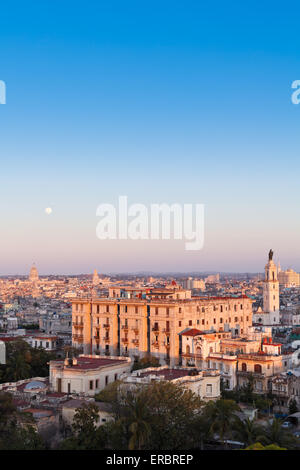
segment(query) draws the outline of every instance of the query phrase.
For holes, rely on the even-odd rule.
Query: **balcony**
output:
[[[122,338],[122,342],[126,344],[128,344],[129,341],[127,337],[123,337],[125,338]]]
[[[170,349],[170,343],[165,342],[164,345],[167,349]]]
[[[75,342],[79,342],[79,343],[83,342],[83,335],[73,335],[73,339]]]
[[[98,336],[94,336],[95,341],[98,343],[100,342],[100,337]]]
[[[170,335],[171,332],[169,328],[164,328],[163,331],[164,334],[169,335]]]
[[[251,371],[244,371],[238,370],[237,373],[237,375],[244,377],[248,377],[250,375],[254,377],[255,378],[261,379],[266,377],[266,374],[262,373],[255,372]]]
[[[103,327],[105,329],[110,329],[110,325],[108,324],[104,324]]]
[[[128,325],[122,325],[121,328],[123,331],[128,332]]]
[[[139,340],[137,339],[133,339],[132,342],[133,344],[138,345],[139,345]]]
[[[110,342],[110,337],[108,336],[104,336],[103,339],[105,342]]]
[[[74,328],[77,329],[81,329],[85,326],[83,325],[85,324],[81,323],[74,322],[72,323]]]
[[[134,331],[135,335],[138,335],[139,333],[139,328],[135,327],[133,327],[132,330]]]
[[[159,342],[157,341],[152,341],[152,346],[156,347],[154,348],[159,348]]]
[[[153,327],[152,330],[153,332],[158,333],[159,333],[160,329],[159,331],[159,327]]]

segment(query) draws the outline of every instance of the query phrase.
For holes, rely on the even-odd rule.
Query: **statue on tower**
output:
[[[274,250],[270,249],[269,254],[269,260],[270,262],[273,258],[273,251]]]

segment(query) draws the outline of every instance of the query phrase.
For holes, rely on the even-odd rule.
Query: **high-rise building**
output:
[[[223,333],[227,332],[237,336],[247,334],[248,328],[252,326],[252,300],[245,295],[238,297],[190,297],[190,292],[176,287],[172,289],[146,289],[142,297],[138,291],[135,296],[131,288],[129,296],[120,296],[118,289],[110,289],[110,296],[105,298],[72,299],[72,340],[74,347],[82,347],[84,354],[127,355],[133,358],[143,357],[150,354],[158,358],[161,364],[180,365],[182,347],[180,334],[187,329],[196,328],[206,331]]]

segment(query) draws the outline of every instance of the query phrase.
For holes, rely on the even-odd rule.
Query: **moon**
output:
[[[48,216],[49,215],[52,213],[52,208],[48,207],[46,209],[45,207],[45,212]]]

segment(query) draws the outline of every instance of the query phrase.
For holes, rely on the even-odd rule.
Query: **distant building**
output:
[[[298,287],[300,286],[300,274],[296,272],[291,269],[287,269],[286,271],[280,271],[278,274],[278,278],[280,286],[281,287],[285,288]]]
[[[204,291],[205,291],[205,281],[202,279],[195,279],[191,277],[185,279],[182,284],[185,289],[191,289],[189,290],[196,289]]]
[[[94,286],[98,285],[100,282],[100,280],[96,269],[95,268],[93,275],[93,281],[92,281]]]
[[[39,281],[39,277],[37,268],[36,268],[35,264],[33,264],[30,271],[29,277],[29,281],[33,283],[35,283]]]

